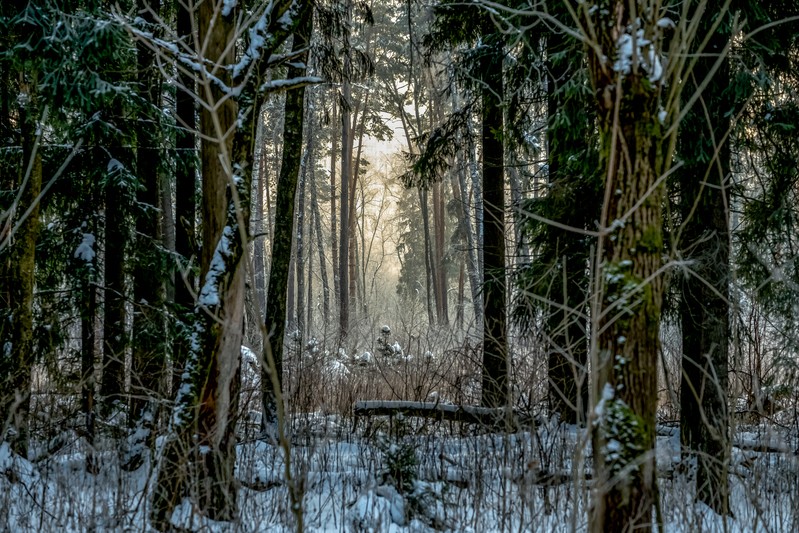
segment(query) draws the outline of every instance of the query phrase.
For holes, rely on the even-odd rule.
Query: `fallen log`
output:
[[[732,446],[744,451],[751,451],[765,453],[770,453],[794,455],[799,456],[799,447],[797,450],[793,450],[785,443],[775,439],[758,440],[756,439],[733,439]]]
[[[542,419],[515,409],[505,408],[491,408],[478,406],[458,405],[433,402],[391,401],[359,401],[354,404],[353,413],[356,418],[374,416],[395,416],[399,415],[432,419],[442,421],[448,421],[477,424],[493,429],[529,427],[542,423]]]

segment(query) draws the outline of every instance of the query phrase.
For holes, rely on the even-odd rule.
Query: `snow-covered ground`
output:
[[[304,522],[307,531],[361,531],[386,532],[443,530],[460,531],[586,531],[586,511],[591,483],[583,474],[590,471],[590,443],[584,432],[573,427],[552,425],[510,435],[482,434],[473,427],[411,419],[391,420],[377,417],[354,424],[352,419],[314,413],[294,417],[292,427],[292,465],[295,478],[302,481]],[[149,494],[154,480],[150,460],[134,472],[122,472],[114,441],[100,439],[92,454],[98,473],[87,473],[87,443],[70,432],[61,449],[34,462],[13,455],[6,444],[0,445],[0,531],[16,532],[33,531],[148,531]],[[679,462],[679,434],[661,427],[657,455],[665,531],[799,532],[799,458],[791,450],[797,448],[796,436],[788,429],[767,438],[768,444],[783,443],[789,453],[763,453],[733,448],[731,471],[733,517],[724,523],[708,509],[691,503],[694,490],[690,469]],[[284,477],[283,450],[244,435],[237,451],[240,517],[236,523],[217,523],[206,520],[187,498],[172,516],[174,525],[193,531],[283,531],[295,528]],[[750,427],[736,437],[741,446],[764,441],[762,427]]]

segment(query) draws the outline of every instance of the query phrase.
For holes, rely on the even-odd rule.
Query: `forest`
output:
[[[0,532],[141,532],[388,531],[799,532],[799,3],[786,0],[6,0],[0,11]]]

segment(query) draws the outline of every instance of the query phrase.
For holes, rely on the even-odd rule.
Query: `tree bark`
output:
[[[313,141],[310,134],[307,149],[303,152],[297,195],[298,193],[297,205],[296,228],[295,232],[296,238],[296,278],[297,300],[296,323],[301,346],[306,333],[305,315],[306,311],[305,290],[305,274],[308,269],[306,253],[306,242],[305,238],[306,232],[305,216],[306,204],[305,200],[307,187],[308,166],[312,160],[311,153]]]
[[[311,187],[311,210],[315,229],[317,237],[317,249],[319,256],[319,261],[323,295],[323,308],[324,324],[328,324],[330,320],[330,291],[327,270],[325,254],[324,255],[323,237],[320,212],[317,197],[317,184],[312,172]]]
[[[86,438],[89,445],[86,468],[88,472],[96,473],[97,469],[92,450],[94,446],[95,435],[95,321],[97,312],[96,281],[96,255],[90,261],[83,265],[82,280],[81,311],[81,391],[82,409],[85,422]],[[91,233],[94,229],[94,225],[92,222],[87,228]]]
[[[177,223],[175,230],[175,250],[180,258],[179,275],[175,285],[175,301],[178,320],[177,331],[173,348],[173,360],[172,397],[177,393],[189,349],[192,317],[191,312],[194,306],[194,295],[197,289],[193,266],[197,256],[195,223],[196,217],[196,191],[197,187],[196,164],[196,123],[195,104],[192,94],[195,90],[194,77],[187,72],[179,72],[179,83],[185,90],[178,88],[176,96],[176,112],[178,123],[176,143],[177,154],[176,161],[176,192],[175,215]],[[192,27],[192,20],[194,13],[188,10],[183,0],[176,0],[177,32],[180,39],[189,46],[193,46]]]
[[[502,67],[504,52],[498,43],[486,43],[481,61],[482,83],[482,136],[484,224],[484,281],[483,286],[485,313],[483,332],[482,404],[487,407],[505,407],[509,401],[508,388],[509,372],[506,306],[505,227],[504,130],[502,105],[504,96]],[[493,21],[485,14],[481,29],[485,40],[496,32]]]
[[[468,143],[468,151],[467,162],[472,185],[471,190],[471,197],[466,196],[465,182],[461,184],[462,197],[464,205],[474,205],[474,215],[475,219],[474,226],[474,238],[476,267],[476,274],[479,290],[478,298],[474,300],[476,330],[482,332],[485,327],[485,295],[483,289],[483,283],[486,278],[484,267],[484,225],[485,216],[482,178],[477,160],[475,143],[471,141],[472,125],[469,121],[470,139]]]
[[[36,149],[41,131],[37,72],[28,72],[21,83],[18,113],[22,151],[22,158],[16,183],[22,189],[12,222],[19,226],[11,243],[8,285],[10,316],[4,319],[10,323],[10,336],[3,340],[4,344],[0,353],[0,368],[3,372],[0,383],[0,440],[8,441],[14,451],[23,457],[27,456],[29,433],[28,417],[30,406],[31,374],[34,361],[33,330],[33,312],[36,244],[40,230],[40,223],[38,198],[41,192],[43,173],[41,151]],[[30,208],[30,212],[24,220],[22,218]],[[13,427],[15,436],[8,431]]]
[[[680,396],[680,428],[681,444],[697,460],[696,497],[721,515],[730,515],[728,474],[730,457],[729,412],[727,404],[730,324],[729,292],[730,274],[729,184],[731,153],[728,138],[733,110],[732,98],[726,95],[731,80],[729,59],[724,58],[714,74],[713,68],[729,40],[728,21],[723,23],[714,31],[702,55],[697,61],[688,80],[689,89],[685,94],[694,94],[708,77],[712,76],[700,100],[681,123],[680,157],[685,163],[679,174],[681,206],[683,225],[679,245],[682,250],[682,259],[691,262],[691,272],[683,279],[680,306],[683,351]],[[704,17],[700,23],[700,36],[713,31],[711,19]],[[709,12],[722,7],[720,2],[710,2]]]
[[[359,268],[358,251],[359,247],[358,240],[358,230],[359,222],[357,210],[356,194],[359,188],[363,189],[360,177],[360,171],[362,158],[363,140],[365,133],[365,125],[370,96],[371,92],[366,92],[365,96],[358,102],[352,117],[352,125],[350,131],[351,138],[348,145],[352,171],[349,189],[349,232],[350,250],[349,267],[350,299],[354,304],[355,309],[363,309],[365,305],[365,295]],[[353,158],[355,130],[358,132],[358,148]],[[363,204],[362,202],[361,217],[361,225],[363,214]],[[361,250],[364,245],[363,238],[360,243]],[[369,48],[367,40],[367,54]]]
[[[467,167],[463,160],[458,167],[457,175],[453,174],[451,178],[451,185],[458,212],[459,223],[466,240],[466,265],[475,320],[479,325],[483,313],[482,296],[478,256],[480,251],[472,222],[473,217],[468,198],[467,187]]]
[[[333,127],[331,146],[330,177],[331,229],[331,246],[334,295],[334,299],[338,299],[340,291],[339,284],[339,262],[338,258],[339,250],[337,224],[338,213],[336,209],[336,156],[338,148],[338,136],[335,131],[338,123],[338,93],[336,89],[334,92],[331,104],[332,111],[331,116],[331,123]]]
[[[428,190],[423,187],[419,187],[419,195],[423,225],[424,239],[425,271],[426,303],[428,318],[428,324],[432,327],[435,323],[435,315],[433,307],[435,302],[437,279],[433,271],[433,264],[431,246],[431,238],[429,224]]]
[[[447,293],[447,276],[444,263],[444,253],[446,248],[445,231],[446,233],[445,220],[445,210],[442,191],[441,190],[441,182],[437,182],[432,186],[433,198],[433,214],[435,247],[433,255],[433,262],[434,266],[433,273],[437,280],[436,287],[436,301],[437,321],[438,325],[445,326],[449,324]]]
[[[597,48],[587,49],[590,78],[597,108],[600,143],[600,168],[606,172],[605,198],[600,226],[608,232],[599,239],[595,269],[601,300],[591,311],[597,338],[592,363],[596,378],[594,396],[596,400],[593,439],[596,490],[593,495],[589,529],[596,532],[652,531],[652,512],[658,509],[657,472],[655,462],[655,418],[660,315],[664,278],[661,272],[663,252],[662,217],[663,186],[657,182],[671,162],[664,149],[664,128],[659,117],[659,93],[664,80],[655,65],[633,60],[628,69],[623,65],[616,69],[608,57],[618,57],[620,36],[628,32],[636,36],[639,28],[653,44],[653,57],[660,57],[661,40],[656,11],[630,12],[626,1],[615,0],[605,9],[585,11],[597,33]]]
[[[262,143],[256,183],[255,185],[256,193],[256,198],[254,210],[255,225],[254,229],[255,235],[254,243],[253,260],[254,278],[256,293],[256,299],[261,318],[264,314],[266,309],[266,276],[265,253],[265,236],[261,234],[264,232],[264,208],[265,188],[269,186],[266,182],[266,151]],[[265,222],[268,226],[271,221]]]
[[[343,82],[341,104],[341,155],[341,203],[339,255],[339,319],[340,335],[342,340],[347,337],[349,326],[349,214],[349,189],[351,181],[351,159],[346,155],[352,153],[349,144],[352,140],[350,111],[352,103],[350,83],[346,78]]]
[[[138,425],[149,433],[155,420],[155,408],[160,391],[159,384],[165,363],[164,318],[162,311],[165,269],[162,265],[160,219],[161,214],[159,210],[161,187],[159,176],[159,169],[161,161],[159,131],[160,97],[160,76],[155,61],[155,53],[146,42],[137,41],[137,61],[139,96],[143,106],[136,124],[137,144],[136,162],[138,183],[137,194],[136,233],[136,250],[133,275],[133,352],[131,374],[131,410],[129,422]],[[160,7],[160,0],[137,0],[138,15],[150,24],[155,24]],[[149,414],[144,417],[145,408]]]
[[[240,348],[242,339],[244,280],[241,263],[244,247],[242,236],[249,229],[249,198],[251,183],[248,164],[252,150],[251,130],[253,112],[241,114],[241,127],[235,129],[237,106],[219,85],[212,82],[201,71],[199,91],[208,107],[203,106],[200,115],[203,202],[202,247],[200,255],[200,274],[203,281],[195,311],[193,337],[159,467],[152,507],[152,524],[157,529],[168,529],[170,514],[191,484],[192,491],[209,517],[216,520],[232,520],[237,512],[237,491],[234,484],[235,436]],[[212,2],[203,2],[198,8],[199,40],[206,43],[203,57],[211,74],[229,86],[232,78],[226,67],[233,62],[234,13],[222,14]],[[236,143],[229,131],[235,131]]]
[[[286,94],[282,160],[277,190],[275,230],[271,256],[267,298],[266,329],[269,333],[268,343],[274,368],[263,368],[261,380],[265,430],[277,423],[278,408],[277,401],[278,396],[269,373],[274,371],[277,377],[276,382],[282,385],[284,352],[284,338],[287,315],[287,295],[290,270],[298,176],[300,171],[303,139],[305,88],[290,91]],[[311,19],[310,14],[294,34],[292,50],[297,51],[307,47],[311,32]],[[287,79],[304,76],[307,69],[289,65]],[[306,54],[297,59],[301,63],[306,63]]]
[[[114,408],[123,398],[125,379],[125,353],[127,342],[125,325],[127,317],[125,306],[125,272],[124,268],[127,244],[129,237],[126,224],[126,218],[130,201],[129,177],[133,159],[131,151],[122,145],[120,140],[114,140],[111,150],[111,159],[107,165],[108,177],[105,186],[105,209],[104,286],[103,367],[101,385],[103,408],[107,412]],[[121,127],[125,111],[120,107],[113,110],[111,120]]]

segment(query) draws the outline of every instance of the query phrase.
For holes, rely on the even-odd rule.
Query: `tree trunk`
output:
[[[309,219],[307,235],[308,248],[307,255],[307,264],[305,265],[306,283],[307,291],[306,298],[305,321],[304,325],[306,338],[310,338],[313,334],[313,308],[314,304],[313,297],[313,271],[314,267],[313,242],[313,211],[309,211]]]
[[[109,411],[122,400],[125,379],[126,319],[127,315],[125,307],[125,273],[124,268],[126,247],[129,239],[126,222],[126,215],[131,201],[128,183],[133,158],[128,148],[121,146],[121,141],[114,141],[112,148],[111,159],[107,165],[108,177],[105,186],[104,300],[103,355],[101,391],[104,410]],[[113,110],[112,119],[122,127],[124,113],[121,107]]]
[[[173,358],[172,397],[176,396],[190,346],[192,315],[196,285],[193,266],[196,261],[196,191],[197,190],[195,132],[196,127],[195,104],[192,94],[195,90],[195,82],[191,73],[179,72],[179,82],[186,90],[178,88],[176,96],[176,112],[178,123],[176,143],[177,154],[176,163],[176,192],[175,215],[177,223],[175,230],[175,251],[181,259],[179,275],[175,285],[175,300],[178,323],[173,350]],[[182,0],[177,0],[177,33],[188,45],[192,47],[192,21],[194,13],[187,10]]]
[[[292,246],[290,256],[287,285],[286,306],[285,314],[286,316],[286,326],[291,334],[296,328],[296,275],[297,267],[296,248],[292,239]],[[293,236],[296,230],[296,223],[295,227],[291,234]]]
[[[334,299],[339,298],[340,291],[339,284],[339,250],[337,224],[338,213],[336,209],[336,156],[338,152],[338,136],[335,131],[338,121],[337,113],[339,105],[337,99],[339,93],[335,89],[331,104],[332,109],[331,118],[331,123],[333,126],[331,145],[330,180],[331,224],[331,246],[334,293]]]
[[[627,10],[627,2],[616,0],[606,9],[586,11],[598,33],[597,48],[588,49],[589,71],[597,109],[600,141],[600,167],[606,173],[605,198],[600,228],[607,228],[607,236],[600,236],[595,270],[601,302],[591,309],[592,330],[599,332],[591,366],[596,376],[593,442],[596,491],[593,495],[590,526],[594,532],[652,531],[652,515],[658,503],[657,474],[655,463],[655,418],[660,314],[664,280],[660,272],[663,254],[662,217],[663,186],[657,182],[671,160],[664,150],[663,128],[658,116],[659,106],[658,95],[664,79],[654,66],[633,61],[627,70],[624,65],[616,69],[606,58],[618,56],[620,35],[630,32],[635,36],[639,27],[652,42],[654,57],[659,57],[661,49],[656,11],[649,20]]]
[[[359,101],[352,118],[353,123],[350,132],[352,136],[348,145],[351,164],[353,168],[349,190],[350,195],[349,202],[350,251],[349,268],[350,298],[356,309],[363,309],[365,305],[365,296],[359,266],[358,253],[359,245],[357,228],[359,227],[357,210],[356,193],[362,184],[360,177],[360,170],[362,158],[363,141],[365,133],[365,125],[369,100],[371,92],[367,92],[361,101]],[[358,135],[358,148],[353,158],[354,142],[354,133],[357,129]],[[361,203],[361,223],[363,215],[364,204]],[[363,249],[364,243],[362,238],[359,246]]]
[[[435,246],[434,260],[435,266],[434,272],[438,279],[437,286],[438,291],[437,296],[437,315],[438,325],[445,326],[449,325],[448,304],[448,283],[445,265],[446,236],[445,215],[445,206],[442,191],[441,192],[442,185],[440,181],[433,185],[433,203]]]
[[[351,181],[351,159],[346,155],[352,153],[349,144],[352,140],[350,119],[352,101],[350,83],[346,78],[342,85],[341,120],[342,131],[341,140],[341,202],[339,257],[339,317],[340,335],[342,340],[346,338],[349,327],[349,213],[349,188]]]
[[[483,313],[482,296],[478,256],[480,252],[472,221],[473,217],[468,198],[467,187],[467,166],[462,162],[458,169],[457,176],[453,174],[451,180],[453,195],[457,207],[459,223],[466,240],[466,265],[475,320],[479,325]]]
[[[195,310],[194,336],[159,468],[152,506],[151,522],[156,529],[170,529],[169,518],[175,505],[184,494],[187,469],[196,466],[197,483],[189,494],[198,494],[197,505],[213,520],[232,520],[238,515],[237,486],[234,475],[235,459],[235,425],[238,417],[239,371],[244,313],[244,260],[249,234],[250,202],[256,123],[263,95],[247,69],[232,69],[237,12],[230,3],[224,9],[206,2],[199,6],[199,40],[204,43],[202,63],[223,85],[240,87],[234,101],[203,69],[199,73],[205,105],[201,113],[203,190],[203,249],[201,264],[202,285]],[[265,70],[265,61],[310,14],[310,3],[302,4],[296,17],[285,17],[292,2],[275,3],[269,11],[262,14],[265,24],[255,24],[251,34],[262,37],[260,53],[250,64],[253,70]],[[293,489],[291,495],[292,506],[299,505]]]
[[[263,368],[261,378],[264,415],[263,430],[269,429],[277,423],[278,408],[277,401],[278,396],[269,373],[275,371],[276,383],[282,386],[284,351],[284,338],[287,315],[287,303],[295,212],[295,204],[303,144],[303,136],[305,88],[291,90],[286,94],[282,160],[277,190],[274,240],[272,246],[267,300],[266,329],[269,333],[266,361],[275,368]],[[311,18],[309,17],[294,35],[292,50],[297,51],[307,47],[311,32]],[[288,79],[305,76],[305,68],[289,66],[287,75]],[[305,64],[307,53],[296,61]]]
[[[483,286],[485,313],[483,333],[482,405],[489,407],[501,407],[509,404],[508,388],[509,371],[506,306],[505,225],[504,148],[503,134],[504,130],[502,105],[504,96],[502,66],[504,55],[501,45],[494,43],[486,46],[481,59],[482,84],[482,134],[484,225],[484,281]],[[492,20],[484,15],[483,28],[484,39],[496,32]]]
[[[94,255],[91,261],[82,266],[84,270],[81,303],[81,389],[82,409],[85,422],[86,436],[89,447],[87,454],[87,471],[96,473],[97,467],[92,451],[95,438],[95,377],[94,373],[95,359],[95,323],[97,307],[96,288],[95,284],[96,260]],[[93,223],[88,226],[88,231],[93,231],[94,227]]]
[[[162,309],[164,294],[161,242],[159,203],[161,189],[159,174],[161,157],[159,145],[160,77],[155,60],[155,53],[147,42],[137,41],[137,64],[139,95],[143,106],[137,124],[137,144],[136,162],[138,183],[137,194],[136,233],[136,252],[133,275],[133,352],[131,374],[131,410],[129,421],[149,433],[155,420],[154,407],[158,405],[159,383],[165,363],[164,320]],[[151,24],[155,23],[160,7],[160,0],[137,0],[138,15]],[[149,413],[144,417],[145,407]]]
[[[297,221],[295,233],[296,237],[296,276],[297,302],[296,323],[301,346],[306,333],[305,315],[306,311],[305,292],[305,273],[308,269],[305,242],[306,228],[305,219],[305,200],[307,185],[308,168],[312,161],[311,152],[313,144],[313,135],[309,135],[308,148],[303,152],[297,195]]]
[[[33,330],[33,309],[35,273],[35,253],[40,227],[38,198],[41,192],[43,173],[41,151],[36,149],[41,131],[38,91],[38,72],[28,72],[21,83],[18,113],[22,151],[20,171],[16,182],[22,190],[16,209],[16,217],[11,219],[18,227],[10,246],[9,291],[9,305],[10,341],[2,338],[4,345],[0,357],[0,368],[3,372],[0,383],[0,440],[8,441],[14,451],[23,457],[27,456],[29,434],[28,415],[30,406],[31,374],[34,361]],[[9,430],[13,427],[16,433],[12,438]],[[26,219],[22,218],[29,209]]]
[[[546,307],[545,331],[548,342],[548,395],[551,412],[558,413],[564,422],[574,424],[585,420],[588,403],[587,355],[588,351],[586,316],[588,280],[585,272],[588,256],[585,235],[551,226],[545,229],[548,241],[537,260],[549,263],[544,267],[554,273],[545,298],[554,302]],[[576,228],[590,227],[599,215],[586,194],[592,176],[584,170],[578,178],[567,167],[586,158],[590,125],[585,114],[583,100],[567,95],[565,87],[578,73],[583,57],[577,43],[571,42],[562,33],[552,32],[547,36],[548,78],[547,110],[548,114],[548,153],[550,198],[553,204],[570,200],[573,204],[561,209],[553,206],[553,215],[557,222]]]
[[[253,263],[255,288],[256,290],[256,299],[260,316],[263,317],[266,307],[265,236],[262,234],[266,225],[271,225],[271,221],[264,222],[264,208],[265,188],[269,186],[266,182],[266,151],[262,143],[259,164],[255,186],[256,192],[256,198],[254,210],[255,223],[254,232],[256,236],[254,240]]]
[[[464,318],[465,304],[465,265],[466,261],[462,258],[459,265],[458,286],[456,313],[456,318],[455,320],[457,329],[462,331],[464,327],[465,317]]]
[[[324,325],[329,324],[330,318],[330,293],[325,254],[324,255],[323,237],[320,212],[317,197],[317,184],[312,172],[311,187],[311,206],[314,225],[317,237],[317,243],[323,294],[323,307]]]
[[[729,211],[729,182],[731,153],[728,137],[733,109],[732,97],[726,95],[730,82],[730,61],[725,57],[714,74],[713,68],[729,39],[728,22],[723,22],[711,38],[689,77],[687,94],[692,95],[708,77],[713,75],[702,95],[701,103],[696,103],[681,124],[682,138],[680,144],[681,158],[685,163],[679,174],[681,207],[683,224],[679,245],[682,250],[682,259],[691,262],[691,272],[683,279],[680,306],[683,354],[682,361],[680,434],[682,447],[697,457],[696,498],[724,516],[730,514],[728,477],[730,456],[729,413],[727,402],[728,385],[730,248]],[[713,31],[711,18],[701,18],[699,35]],[[720,2],[710,2],[710,6],[721,9]]]
[[[464,206],[474,205],[474,239],[476,268],[475,272],[479,289],[478,298],[474,300],[476,330],[482,332],[485,327],[484,321],[485,315],[485,295],[483,289],[483,283],[485,279],[484,260],[484,221],[485,217],[482,178],[479,169],[474,141],[468,140],[468,165],[471,182],[471,200],[466,194],[465,182],[461,184],[462,197]],[[470,140],[472,137],[472,125],[470,121],[467,126],[470,131]]]
[[[199,94],[213,111],[204,106],[200,112],[202,188],[202,246],[200,256],[200,277],[203,281],[194,317],[194,334],[172,417],[170,430],[161,460],[152,508],[152,521],[155,529],[167,529],[171,512],[191,485],[191,492],[198,495],[198,503],[211,519],[232,520],[237,511],[237,497],[233,475],[238,366],[242,333],[243,307],[243,274],[240,266],[242,251],[241,231],[248,229],[248,201],[251,181],[245,177],[238,181],[240,206],[234,204],[230,185],[235,182],[229,172],[233,167],[233,137],[227,133],[236,122],[236,106],[215,83],[201,79]],[[198,6],[199,39],[207,44],[204,51],[211,73],[224,83],[230,85],[230,74],[223,69],[233,61],[231,43],[234,33],[234,13],[223,16],[210,1]],[[239,224],[238,214],[245,220],[243,229]],[[246,168],[239,165],[238,172],[245,172]]]
[[[419,195],[424,233],[425,276],[426,298],[426,302],[428,318],[428,324],[432,327],[435,323],[435,316],[433,308],[435,297],[437,279],[433,272],[430,231],[429,226],[429,221],[428,192],[426,188],[419,187]]]

